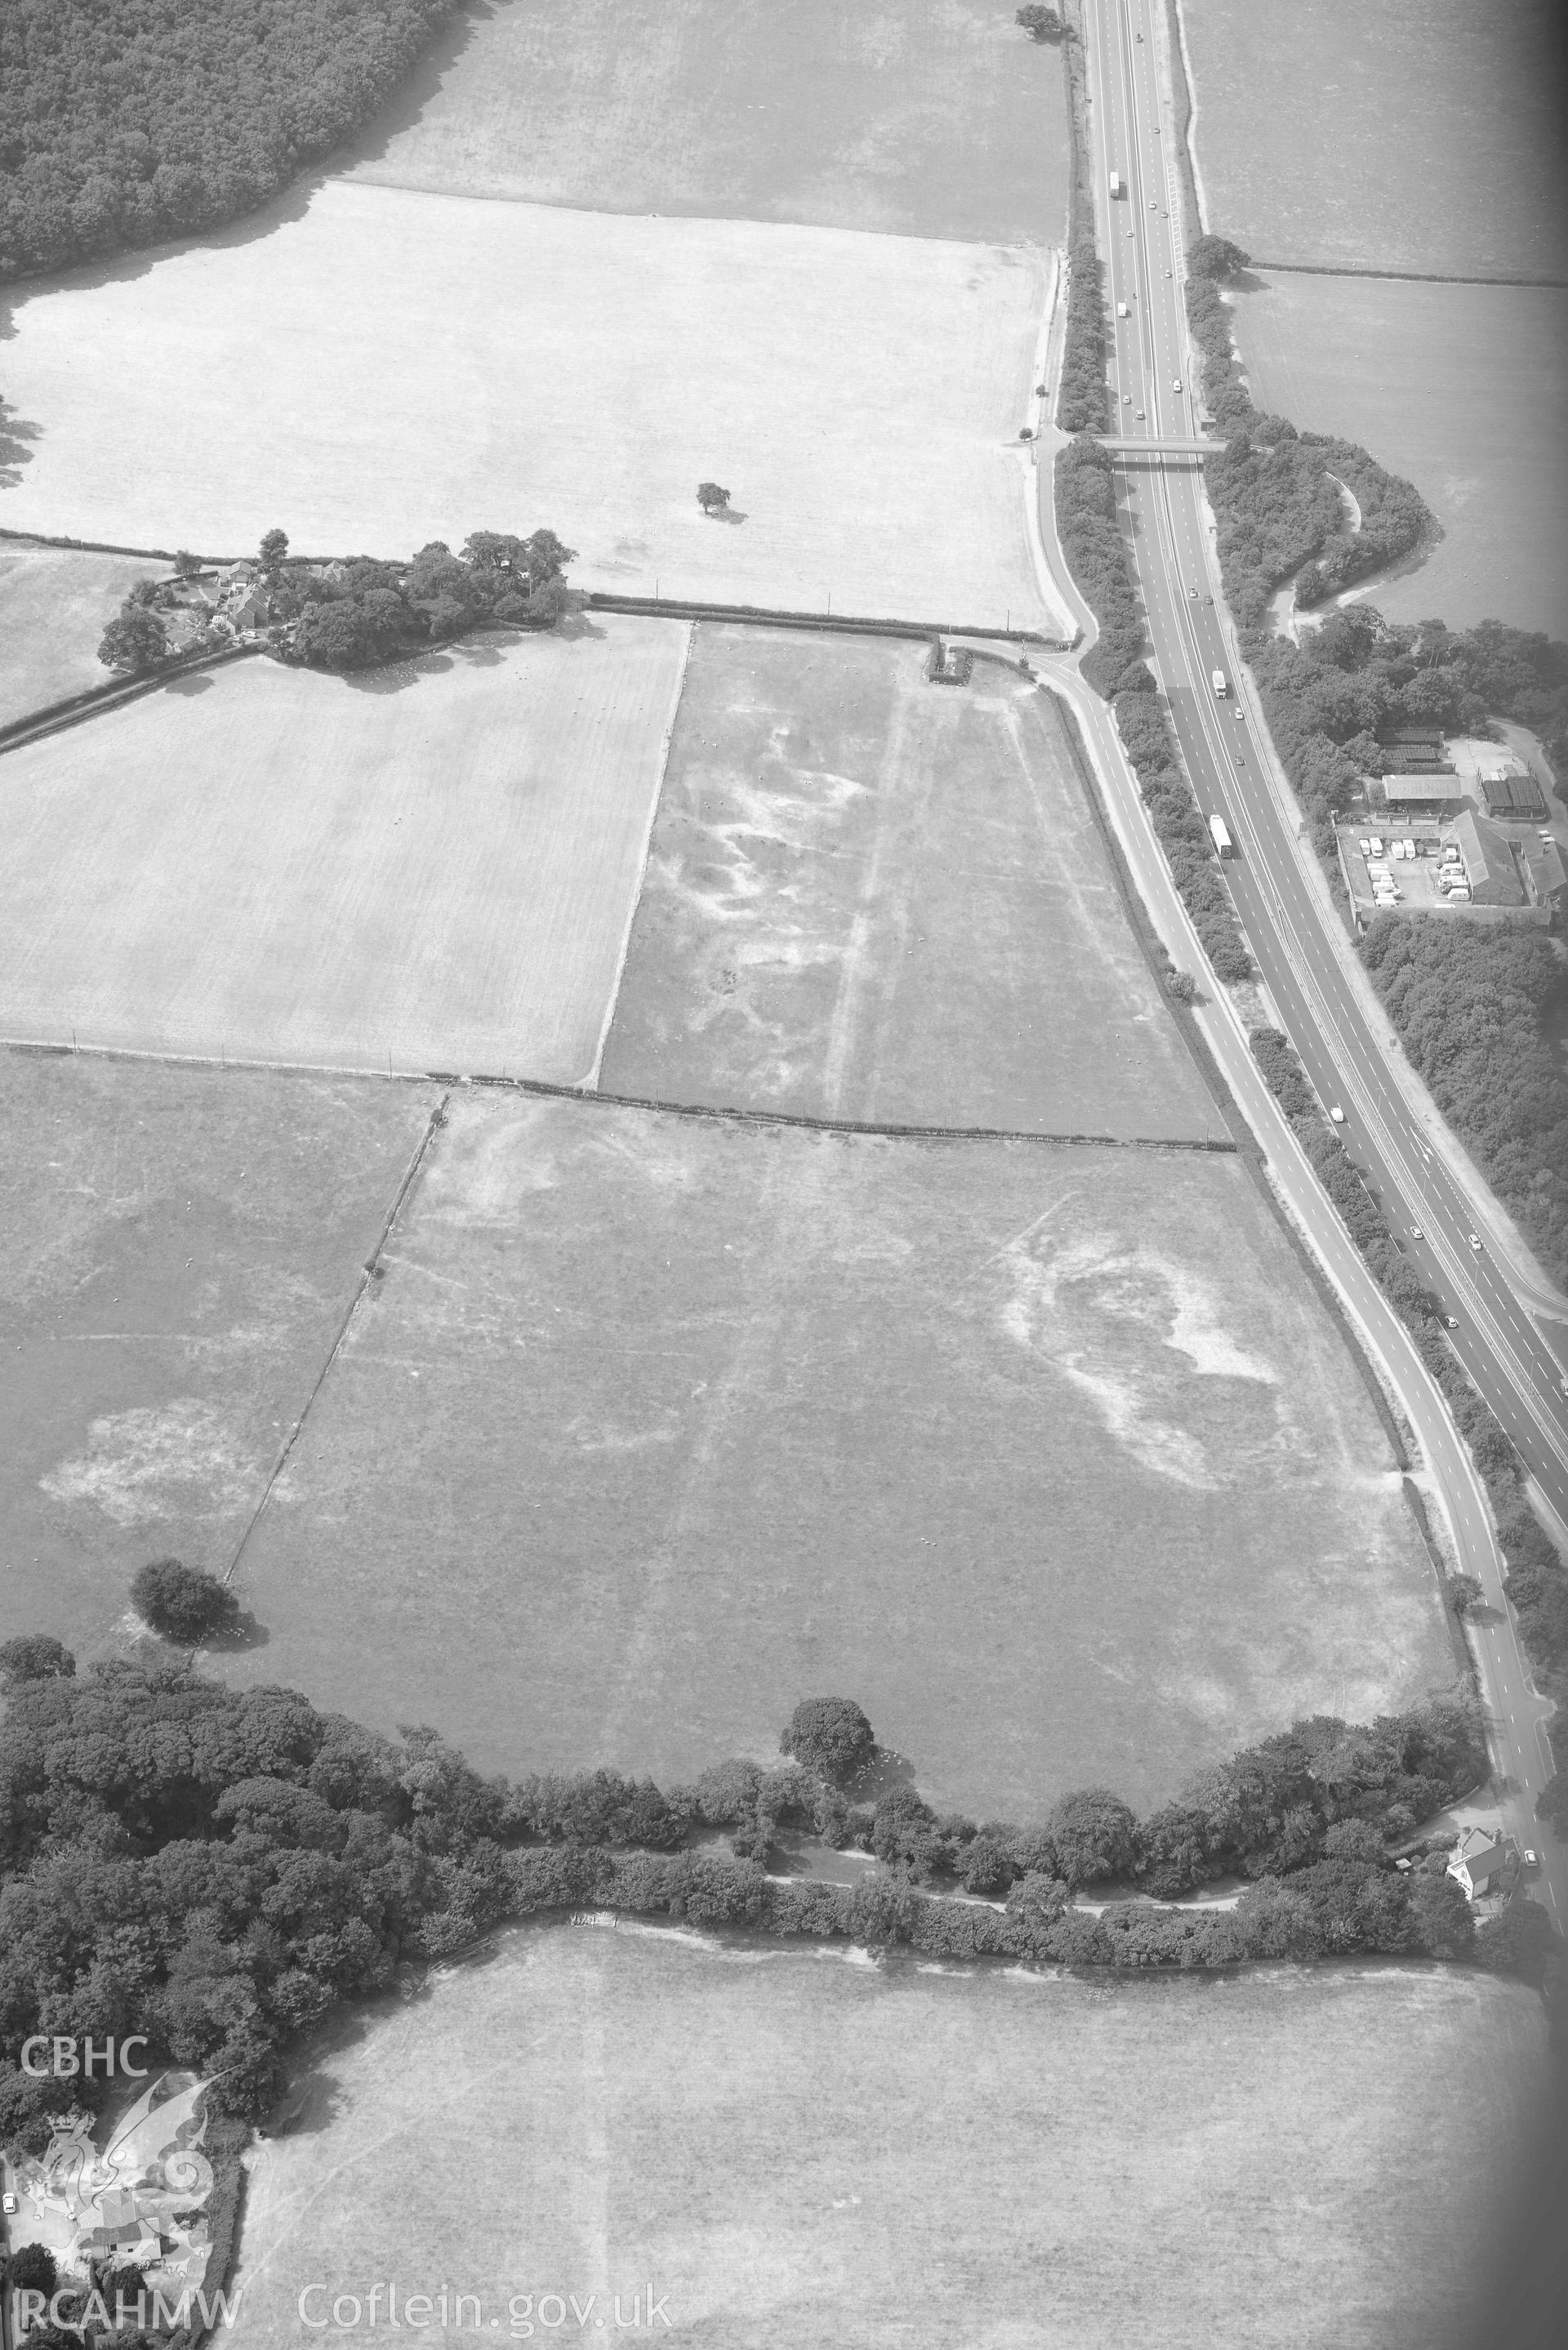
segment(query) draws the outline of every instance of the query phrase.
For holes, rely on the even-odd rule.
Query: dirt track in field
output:
[[[929,684],[922,646],[797,638],[704,625],[698,630],[600,1083],[611,1093],[885,1123],[1203,1139],[1227,1131],[1134,942],[1051,701],[1013,671],[981,662],[962,690]]]

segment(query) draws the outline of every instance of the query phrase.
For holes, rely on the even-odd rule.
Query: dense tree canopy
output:
[[[1228,1964],[1251,1956],[1384,1949],[1465,1956],[1467,1922],[1440,1892],[1392,1872],[1384,1843],[1474,1783],[1485,1756],[1472,1709],[1447,1700],[1362,1728],[1319,1717],[1220,1765],[1147,1823],[1104,1789],[1066,1794],[1034,1829],[940,1816],[905,1784],[857,1813],[798,1762],[771,1772],[742,1759],[669,1794],[611,1772],[486,1782],[427,1729],[383,1740],[281,1688],[234,1689],[173,1665],[119,1661],[9,1680],[0,1728],[0,2138],[37,2147],[68,2102],[100,2100],[106,2083],[24,2075],[16,2058],[31,2033],[149,2033],[157,2055],[217,2072],[217,2108],[254,2116],[276,2095],[284,2046],[340,2002],[384,1988],[399,1962],[456,1950],[501,1917],[595,1902],[783,1933],[840,1934],[964,1957],[992,1952],[1114,1965]],[[786,1816],[874,1853],[884,1867],[855,1887],[765,1875],[747,1834]],[[1075,1887],[1141,1878],[1165,1897],[1230,1869],[1258,1881],[1235,1918],[1119,1908],[1099,1920],[1068,1904]],[[1497,1939],[1494,1963],[1540,1967],[1534,1920]],[[690,1848],[693,1827],[734,1822],[733,1855]],[[1007,1906],[964,1904],[923,1889],[944,1876]]]
[[[0,278],[13,277],[210,229],[261,205],[305,164],[321,156],[382,105],[458,0],[8,0],[0,22]]]
[[[1362,954],[1412,1064],[1425,1078],[1445,1116],[1471,1149],[1557,1280],[1568,1284],[1568,1081],[1552,1035],[1568,1006],[1568,972],[1543,932],[1502,926],[1480,926],[1431,917],[1384,918],[1375,920],[1362,943]]]

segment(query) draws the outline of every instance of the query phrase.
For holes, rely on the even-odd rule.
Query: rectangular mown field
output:
[[[256,1071],[224,1072],[0,1052],[0,1120],[6,1137],[0,1281],[0,1638],[43,1630],[86,1657],[113,1645],[136,1567],[164,1554],[216,1573],[225,1572],[287,1433],[310,1397],[439,1094],[432,1088]]]
[[[1261,260],[1455,276],[1568,278],[1568,180],[1560,113],[1563,49],[1558,0],[1511,0],[1505,9],[1479,9],[1459,0],[1181,0],[1198,104],[1196,143],[1210,227],[1234,238]]]
[[[234,1672],[286,1680],[376,1726],[430,1721],[492,1770],[613,1764],[673,1781],[735,1752],[768,1755],[798,1698],[826,1691],[853,1695],[943,1804],[1029,1817],[1069,1784],[1104,1781],[1140,1805],[1171,1793],[1199,1767],[1307,1711],[1370,1717],[1452,1679],[1438,1594],[1364,1388],[1287,1244],[1237,1159],[1022,1142],[915,1143],[672,1117],[593,1104],[458,1096],[386,1257],[246,1556],[243,1585],[271,1646]]]
[[[198,1055],[349,1066],[506,1071],[569,1084],[590,1075],[608,1014],[635,898],[688,636],[681,623],[619,618],[538,637],[482,637],[400,669],[344,680],[256,660],[198,677],[0,760],[0,817],[9,846],[0,886],[0,1035]]]
[[[1277,276],[1233,305],[1236,336],[1259,406],[1292,416],[1301,428],[1341,433],[1366,446],[1385,465],[1412,480],[1441,525],[1444,538],[1417,559],[1369,580],[1363,593],[1390,619],[1409,622],[1436,614],[1456,629],[1490,618],[1568,638],[1568,288],[1417,284],[1387,279]]]
[[[1058,704],[1008,667],[981,660],[965,689],[930,684],[921,644],[816,639],[704,626],[697,631],[621,988],[600,1074],[604,1090],[666,1100],[774,1109],[866,1122],[1199,1139],[1226,1128],[1137,949],[1069,749]]]
[[[345,166],[351,177],[381,184],[630,213],[757,218],[985,242],[1054,242],[1065,225],[1066,117],[1059,52],[1025,45],[1009,0],[797,0],[783,10],[767,0],[503,0],[444,37]]]
[[[141,558],[98,556],[49,547],[0,547],[0,640],[5,655],[0,667],[0,725],[92,687],[112,682],[114,674],[97,660],[98,644],[131,584],[140,578],[165,575],[168,566]]]
[[[1044,597],[1030,533],[1034,473],[1017,434],[1028,419],[1047,281],[1042,251],[874,235],[827,228],[624,216],[330,181],[221,238],[162,251],[107,283],[86,272],[27,291],[5,350],[6,392],[48,422],[5,509],[12,526],[238,554],[277,521],[299,553],[406,555],[435,537],[457,546],[474,528],[551,526],[579,553],[577,586],[772,607],[1070,631]],[[708,518],[695,498],[705,478],[732,490],[730,517]],[[116,433],[103,433],[99,387],[115,384]],[[171,372],[179,379],[179,431],[170,430]]]
[[[587,2331],[661,2301],[671,2340],[784,2350],[1057,2343],[1085,2350],[1417,2350],[1480,2339],[1497,2251],[1494,2209],[1505,2211],[1549,2061],[1540,1999],[1526,1987],[1444,1969],[1271,1967],[1224,1979],[1090,1981],[865,1961],[846,1952],[564,1923],[498,1937],[480,1964],[444,1970],[416,2003],[384,2002],[357,2036],[320,2051],[300,2129],[261,2143],[249,2165],[234,2339],[239,2350],[297,2342],[301,2293],[310,2320],[379,2280],[398,2279],[400,2320],[412,2295],[469,2291],[461,2339],[508,2338],[513,2318],[545,2340],[574,2293]]]

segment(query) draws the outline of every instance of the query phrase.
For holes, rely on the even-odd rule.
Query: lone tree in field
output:
[[[75,1658],[57,1638],[42,1634],[18,1637],[0,1645],[0,1689],[16,1687],[24,1683],[58,1678],[74,1678],[76,1670]]]
[[[131,1584],[131,1596],[138,1612],[161,1636],[180,1645],[192,1645],[217,1632],[233,1629],[239,1619],[239,1604],[234,1593],[207,1572],[188,1567],[172,1557],[153,1561],[139,1570]]]
[[[711,515],[716,512],[722,513],[729,507],[731,497],[729,490],[711,481],[705,481],[698,484],[696,494],[705,515]]]
[[[280,574],[289,544],[287,536],[283,530],[275,527],[266,532],[260,542],[259,556],[264,574],[269,581],[275,581]]]
[[[1189,276],[1215,280],[1230,277],[1248,267],[1251,255],[1231,239],[1207,234],[1199,237],[1189,250],[1188,265]]]
[[[1049,5],[1027,5],[1017,10],[1015,23],[1028,33],[1036,44],[1057,41],[1064,37],[1066,28],[1058,11]]]
[[[165,627],[156,613],[128,599],[118,617],[109,624],[99,643],[98,658],[104,665],[132,673],[153,668],[167,658],[169,649]]]
[[[875,1743],[873,1730],[862,1710],[852,1700],[840,1698],[823,1698],[801,1702],[795,1709],[781,1740],[781,1752],[835,1784],[844,1783],[869,1761]]]

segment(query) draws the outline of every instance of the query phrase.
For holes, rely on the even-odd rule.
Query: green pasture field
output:
[[[1478,8],[1462,0],[1181,0],[1198,109],[1196,144],[1210,227],[1235,238],[1262,262],[1411,271],[1449,276],[1568,278],[1568,182],[1560,111],[1563,53],[1557,0],[1509,0],[1505,8]],[[1492,378],[1488,372],[1480,407],[1491,411]]]
[[[801,0],[783,10],[763,0],[500,0],[442,41],[346,165],[352,176],[381,184],[627,213],[749,217],[983,242],[1053,242],[1064,234],[1066,195],[1066,130],[1060,54],[1026,45],[1006,0]]]
[[[0,760],[0,818],[8,849],[0,880],[0,1036],[223,1057],[357,1067],[504,1071],[572,1083],[590,1074],[616,987],[686,650],[688,629],[674,621],[616,617],[543,635],[478,637],[397,670],[346,680],[256,660],[189,680]]]
[[[0,543],[0,725],[93,686],[111,682],[113,674],[97,660],[98,642],[130,586],[140,578],[163,576],[168,567],[152,561]]]
[[[26,290],[5,352],[6,393],[47,425],[5,510],[11,526],[240,554],[276,523],[301,554],[405,554],[435,537],[457,546],[472,528],[551,526],[580,554],[574,584],[631,593],[895,617],[1071,632],[1041,588],[1030,530],[1035,474],[1016,434],[1028,417],[1048,266],[1043,252],[733,221],[617,216],[333,182],[264,213],[251,229],[164,252],[106,278],[86,272]],[[729,519],[704,516],[694,492],[708,478],[732,491]],[[179,431],[171,431],[169,368],[180,366]],[[102,431],[103,383],[115,384],[116,432]]]
[[[1225,1127],[1137,949],[1069,750],[1058,703],[1011,670],[982,660],[961,690],[929,682],[924,645],[698,629],[601,1080],[604,1089],[659,1099],[763,1107],[864,1121],[1201,1139]]]
[[[512,1929],[469,1962],[441,1969],[417,2002],[381,2003],[355,2038],[317,2050],[300,2128],[261,2144],[248,2168],[235,2350],[299,2341],[299,2295],[313,2320],[356,2295],[363,2327],[371,2285],[398,2282],[400,2323],[414,2296],[448,2294],[447,2339],[571,2338],[614,2333],[615,2296],[629,2338],[648,2340],[649,2285],[675,2341],[763,2350],[1071,2344],[1074,2350],[1421,2350],[1477,2338],[1492,2268],[1494,2198],[1509,2192],[1547,2058],[1540,2000],[1526,1987],[1438,1969],[1273,1967],[1227,1978],[1116,1981],[853,1961],[846,1953],[587,1924]]]
[[[1237,336],[1257,403],[1290,415],[1301,427],[1348,435],[1416,485],[1443,527],[1444,538],[1423,556],[1368,582],[1363,593],[1389,618],[1403,621],[1438,616],[1457,629],[1488,617],[1568,639],[1568,543],[1563,525],[1568,474],[1568,289],[1276,276],[1233,305]]]
[[[112,1646],[136,1567],[171,1552],[204,1569],[225,1572],[286,1436],[313,1389],[439,1094],[431,1087],[0,1052],[0,1121],[7,1139],[0,1191],[5,1245],[0,1253],[0,1639],[34,1629],[53,1633],[83,1656]]]
[[[1027,1819],[1069,1785],[1105,1781],[1144,1805],[1251,1738],[1318,1710],[1366,1719],[1452,1679],[1438,1592],[1364,1388],[1286,1242],[1237,1159],[1024,1142],[911,1143],[506,1096],[458,1095],[388,1249],[386,1276],[361,1312],[246,1555],[241,1584],[272,1645],[224,1668],[244,1679],[282,1678],[373,1725],[431,1721],[489,1771],[611,1764],[682,1782],[729,1753],[769,1754],[797,1699],[828,1690],[856,1697],[941,1804]]]

